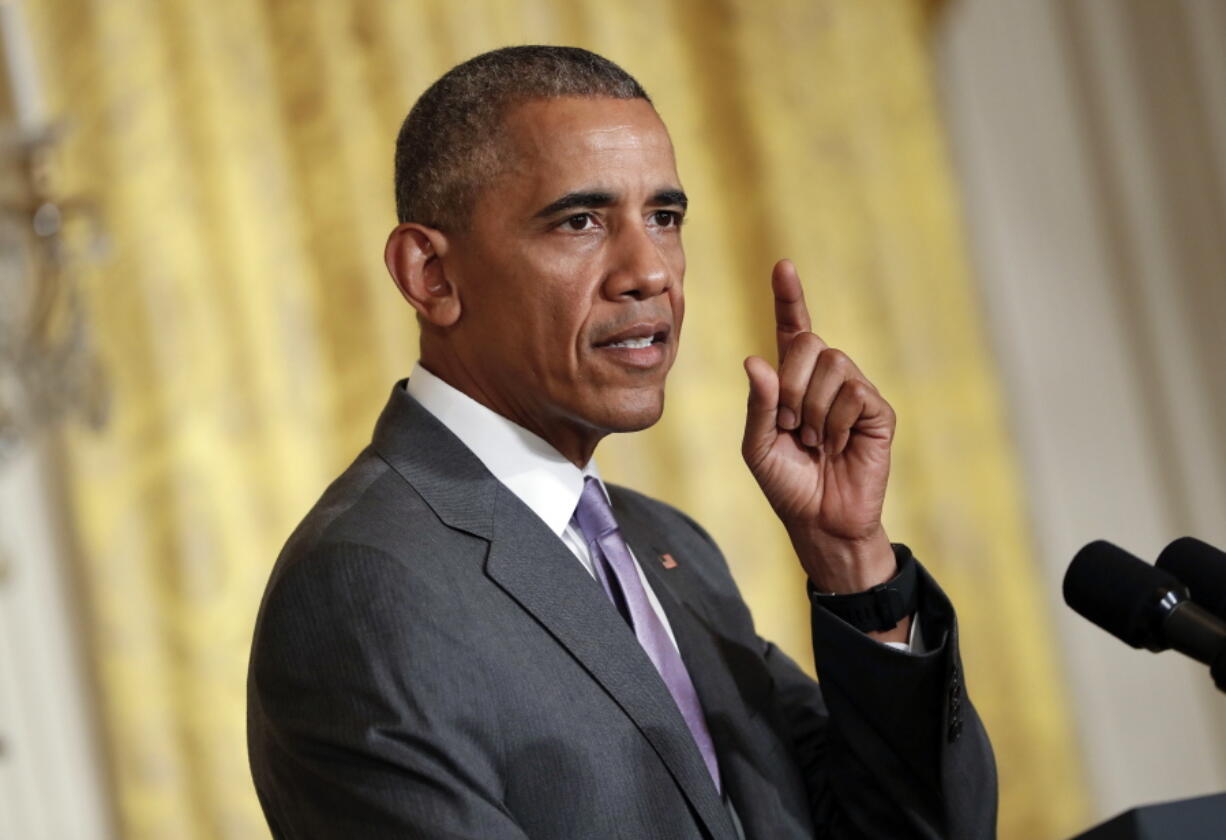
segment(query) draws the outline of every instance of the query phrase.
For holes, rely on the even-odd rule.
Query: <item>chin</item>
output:
[[[603,399],[599,410],[589,414],[588,419],[593,425],[612,433],[622,433],[640,431],[650,427],[658,422],[663,413],[664,401],[663,389],[654,389],[645,392],[636,390],[613,400]]]

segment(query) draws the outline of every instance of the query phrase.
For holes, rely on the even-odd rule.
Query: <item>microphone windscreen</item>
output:
[[[1163,550],[1157,560],[1157,567],[1170,573],[1188,588],[1191,598],[1202,607],[1220,617],[1226,619],[1226,553],[1204,542],[1192,537],[1184,537],[1174,541]]]
[[[1075,556],[1064,577],[1063,592],[1066,603],[1084,617],[1133,647],[1159,649],[1166,647],[1156,633],[1155,608],[1163,589],[1183,590],[1176,578],[1108,542],[1100,540],[1086,545]]]

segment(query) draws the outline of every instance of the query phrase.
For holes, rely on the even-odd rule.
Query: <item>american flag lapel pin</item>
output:
[[[660,557],[662,565],[665,569],[672,569],[677,567],[677,561],[668,553],[662,553]]]

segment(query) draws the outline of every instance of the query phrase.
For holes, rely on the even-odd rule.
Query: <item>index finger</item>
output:
[[[804,297],[804,292],[794,265],[790,260],[783,259],[776,263],[772,272],[772,288],[775,300],[775,311],[778,359],[781,364],[794,337],[811,329],[811,323]]]

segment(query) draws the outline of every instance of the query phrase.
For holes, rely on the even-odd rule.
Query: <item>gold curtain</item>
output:
[[[746,387],[740,359],[772,350],[769,268],[778,256],[792,256],[801,271],[820,332],[853,355],[896,406],[900,422],[887,525],[892,536],[909,542],[959,605],[969,688],[995,741],[1002,782],[1001,837],[1029,840],[1070,834],[1084,819],[1084,788],[1026,530],[1017,470],[964,253],[958,211],[935,109],[922,0],[676,0],[568,0],[395,2],[391,0],[43,0],[30,6],[50,100],[72,127],[61,159],[61,186],[97,199],[114,243],[110,260],[88,289],[92,319],[113,399],[113,417],[103,433],[71,432],[66,444],[80,560],[119,820],[125,839],[254,838],[267,836],[250,783],[244,743],[244,679],[249,638],[260,592],[281,541],[329,481],[365,442],[391,382],[407,373],[415,357],[415,323],[380,264],[383,238],[392,224],[391,141],[415,95],[451,64],[496,45],[531,42],[578,44],[612,57],[642,79],[671,128],[693,210],[687,231],[689,316],[664,422],[646,434],[606,442],[599,459],[606,474],[687,508],[720,539],[764,633],[808,662],[807,622],[798,566],[738,457]]]

